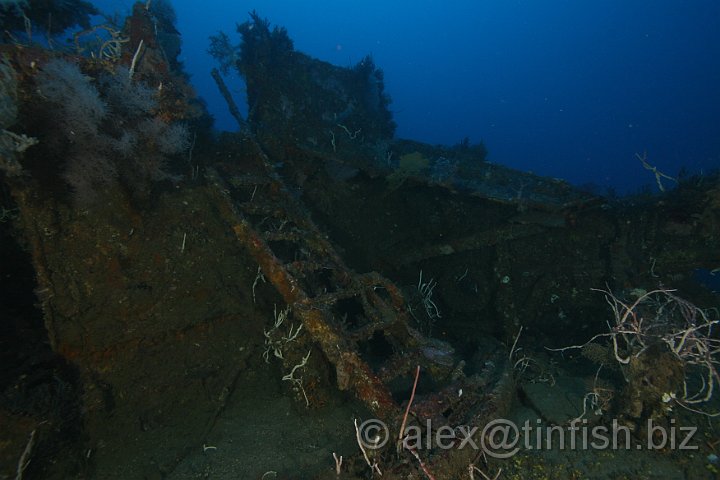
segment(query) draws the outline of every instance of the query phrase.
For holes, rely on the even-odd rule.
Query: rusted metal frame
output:
[[[276,288],[287,304],[293,306],[294,313],[303,323],[307,332],[318,345],[328,360],[335,365],[338,387],[342,390],[351,390],[377,415],[388,420],[394,420],[401,412],[386,386],[359,355],[355,350],[354,344],[340,334],[332,325],[332,313],[326,308],[318,308],[317,299],[310,299],[300,285],[297,278],[291,275],[272,252],[266,242],[236,210],[224,181],[217,173],[211,171],[208,175],[224,198],[224,214],[234,223],[233,230],[239,241],[248,248],[253,258],[257,261],[265,276]],[[338,276],[348,285],[353,283],[353,276],[327,241],[320,240],[318,245],[324,247],[321,252],[337,272]],[[311,228],[316,238],[320,238],[320,233],[315,228]],[[294,218],[296,225],[309,224]]]
[[[373,331],[384,329],[397,321],[397,318],[391,306],[388,305],[370,289],[367,287],[362,287],[358,294],[359,299],[365,313],[370,321],[369,325],[374,326]]]
[[[354,287],[312,298],[315,305],[335,305],[340,299],[358,298],[368,323],[348,333],[355,340],[369,339],[375,332],[389,329],[400,321],[396,311],[374,292],[373,287],[360,282],[356,282]],[[392,336],[393,344],[405,346],[410,338],[409,334],[396,331]]]
[[[329,361],[335,365],[338,387],[342,390],[352,390],[360,400],[366,404],[374,413],[383,418],[389,420],[397,418],[400,412],[400,408],[395,402],[386,386],[354,349],[354,347],[331,326],[332,317],[328,312],[301,302],[295,305],[294,314],[302,319],[306,329],[318,343]]]
[[[287,304],[293,306],[294,314],[301,319],[306,330],[323,352],[328,360],[335,365],[337,371],[338,385],[341,389],[351,389],[368,407],[379,415],[389,418],[396,414],[398,409],[387,388],[354,350],[354,346],[341,336],[330,323],[331,317],[327,310],[318,308],[315,299],[308,298],[296,279],[282,266],[261,237],[244,220],[240,220],[233,228],[238,240],[249,248],[251,254],[259,264],[265,276],[277,289]]]
[[[296,214],[287,210],[268,206],[255,205],[244,202],[241,207],[244,212],[249,214],[270,216],[274,218],[285,219],[295,224],[296,230],[285,232],[264,232],[263,236],[266,241],[285,240],[303,244],[314,255],[322,258],[325,268],[333,270],[335,279],[341,286],[346,287],[352,283],[353,276],[336,253],[333,247],[311,223],[302,218],[297,217]]]
[[[375,272],[371,272],[363,275],[360,280],[371,288],[368,295],[368,301],[373,309],[378,309],[381,313],[382,319],[377,325],[378,329],[382,329],[386,335],[391,336],[397,345],[406,348],[413,348],[417,346],[419,333],[413,330],[409,321],[407,304],[399,288],[394,283]],[[390,305],[376,293],[377,288],[382,288],[387,292],[391,301]]]
[[[399,288],[392,282],[376,272],[369,272],[360,276],[360,280],[366,285],[371,286],[375,288],[379,286],[386,290],[392,301],[392,304],[397,314],[406,320],[407,306],[403,295]]]

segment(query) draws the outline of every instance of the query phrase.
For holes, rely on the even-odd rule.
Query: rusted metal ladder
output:
[[[208,180],[224,198],[229,215],[234,219],[233,230],[239,241],[246,246],[259,265],[266,279],[272,283],[330,363],[334,364],[339,390],[350,390],[375,413],[384,418],[396,418],[400,410],[377,372],[383,369],[381,364],[374,369],[362,358],[357,344],[378,336],[393,350],[393,359],[417,347],[417,336],[407,323],[405,302],[397,286],[377,273],[357,274],[347,267],[331,244],[292,196],[278,176],[264,161],[266,170],[258,175],[234,174],[232,165],[208,171]],[[388,357],[387,364],[394,364]]]

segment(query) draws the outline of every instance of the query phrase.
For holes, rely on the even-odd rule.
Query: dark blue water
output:
[[[580,184],[592,183],[626,193],[648,183],[656,190],[654,178],[633,155],[647,150],[648,161],[670,176],[676,176],[682,167],[695,174],[720,166],[720,3],[715,0],[672,1],[608,0],[571,1],[465,0],[366,1],[360,2],[318,0],[307,2],[280,0],[245,2],[176,0],[174,4],[184,43],[182,58],[199,93],[207,100],[218,129],[236,128],[208,73],[214,64],[206,53],[209,36],[221,30],[234,35],[235,23],[244,21],[253,8],[273,22],[287,27],[297,49],[334,64],[351,66],[369,52],[384,70],[387,89],[392,98],[398,136],[433,143],[454,144],[465,137],[486,143],[491,161]],[[105,11],[128,11],[132,1],[96,0]],[[244,102],[241,83],[230,81],[239,103]]]

